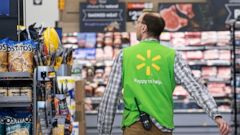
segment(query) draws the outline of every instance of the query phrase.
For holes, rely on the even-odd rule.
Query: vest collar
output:
[[[160,41],[155,38],[147,38],[142,40],[141,41],[141,42],[150,41],[154,41],[158,42]]]

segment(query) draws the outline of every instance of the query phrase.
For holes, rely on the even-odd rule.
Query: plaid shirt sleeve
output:
[[[175,75],[175,79],[177,83],[182,85],[187,91],[190,95],[196,101],[199,106],[203,108],[210,117],[214,120],[216,116],[221,116],[219,112],[218,111],[216,103],[212,96],[209,94],[207,88],[198,80],[193,75],[191,70],[186,62],[179,53],[176,53],[175,60],[175,65],[174,69]]]
[[[111,134],[112,126],[114,119],[117,107],[122,88],[122,52],[121,50],[119,54],[114,61],[113,65],[109,78],[108,84],[104,92],[101,103],[100,103],[98,112],[97,125],[99,133],[99,135],[109,135]]]

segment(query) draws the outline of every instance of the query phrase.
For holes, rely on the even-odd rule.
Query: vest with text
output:
[[[174,67],[175,51],[168,47],[162,45],[157,41],[142,41],[137,45],[127,48],[123,49],[123,84],[124,90],[123,92],[124,108],[122,126],[126,127],[131,125],[139,119],[139,114],[134,98],[136,98],[138,104],[141,111],[145,112],[155,119],[162,126],[170,129],[174,128],[173,117],[173,103],[172,94],[175,87],[174,71]]]

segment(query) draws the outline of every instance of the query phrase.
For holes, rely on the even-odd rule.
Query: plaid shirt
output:
[[[110,135],[112,130],[112,126],[114,119],[117,107],[117,105],[121,96],[122,86],[122,52],[121,50],[119,54],[114,61],[111,73],[110,74],[109,81],[105,91],[101,102],[99,106],[98,118],[97,123],[98,130],[100,135]],[[177,84],[181,84],[188,92],[192,98],[196,101],[199,106],[203,108],[210,117],[214,120],[216,116],[221,116],[219,112],[218,111],[216,103],[213,98],[213,97],[209,95],[207,88],[196,79],[192,73],[191,70],[186,62],[179,53],[176,53],[175,58],[174,70],[175,80]],[[171,132],[174,130],[172,129],[168,129],[161,126],[155,119],[151,117],[151,119],[156,126],[163,132]]]

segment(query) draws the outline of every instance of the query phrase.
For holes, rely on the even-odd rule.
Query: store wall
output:
[[[82,2],[86,2],[86,0],[65,0],[65,10],[61,12],[60,13],[60,26],[63,27],[63,32],[75,32],[80,31],[79,26],[79,7],[79,3]],[[158,3],[171,2],[204,2],[207,0],[160,0],[156,1],[150,0],[119,0],[119,2],[152,2],[154,6],[153,9],[155,11],[157,11],[158,5]],[[126,24],[126,29],[129,33],[130,32],[134,31],[134,24],[130,22]]]
[[[45,26],[50,26],[54,27],[55,26],[55,22],[59,20],[58,0],[42,0],[42,4],[40,5],[34,5],[33,0],[25,0],[25,6],[26,4],[25,13],[25,25],[28,26],[34,23],[35,22],[41,23]]]

